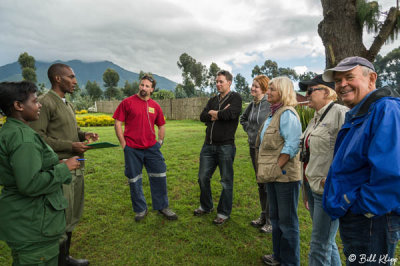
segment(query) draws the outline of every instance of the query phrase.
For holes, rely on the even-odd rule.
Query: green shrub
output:
[[[303,133],[312,117],[313,118],[315,110],[306,106],[304,106],[298,105],[297,107],[296,105],[296,110],[300,118],[300,120],[302,127],[302,128]]]

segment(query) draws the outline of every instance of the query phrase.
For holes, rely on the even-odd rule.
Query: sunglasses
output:
[[[307,96],[310,96],[314,91],[319,90],[324,90],[324,88],[308,88],[307,91]]]
[[[146,75],[142,77],[142,81],[144,79],[146,79],[153,83],[154,81],[155,80],[151,77]]]

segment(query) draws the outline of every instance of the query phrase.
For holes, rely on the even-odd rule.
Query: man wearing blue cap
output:
[[[335,81],[335,90],[346,106],[351,109],[346,115],[345,122],[338,134],[335,146],[335,155],[326,180],[323,198],[323,208],[333,219],[340,218],[340,232],[348,265],[358,265],[368,262],[372,265],[389,264],[395,262],[394,253],[400,234],[400,139],[397,134],[400,128],[400,99],[393,97],[393,93],[387,89],[376,89],[377,74],[372,63],[361,57],[349,57],[342,60],[336,67],[324,71],[323,78],[326,82]]]

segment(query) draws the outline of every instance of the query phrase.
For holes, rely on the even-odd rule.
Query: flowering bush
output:
[[[77,116],[76,118],[78,125],[78,126],[82,127],[101,126],[110,126],[114,125],[114,120],[111,116],[105,115],[101,115],[97,116],[93,115],[87,115],[85,116]]]
[[[89,112],[86,110],[79,110],[81,111],[76,110],[75,113],[78,114],[86,114]]]
[[[6,117],[4,116],[5,117],[0,117],[0,128],[6,121]]]

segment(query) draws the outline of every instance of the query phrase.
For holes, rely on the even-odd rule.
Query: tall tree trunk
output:
[[[357,17],[357,9],[356,4],[357,0],[321,0],[324,19],[318,24],[318,32],[324,44],[326,56],[326,68],[330,68],[334,66],[341,60],[349,56],[361,56],[373,62],[382,47],[396,28],[397,20],[400,19],[400,11],[393,6],[387,14],[386,18],[374,40],[369,50],[363,45],[363,28]]]
[[[325,47],[326,59],[326,69],[334,66],[341,60],[349,56],[354,56],[356,55],[365,57],[367,50],[363,44],[362,37],[363,30],[357,19],[356,8],[356,0],[321,0],[324,19],[318,24],[318,32],[322,40]]]

